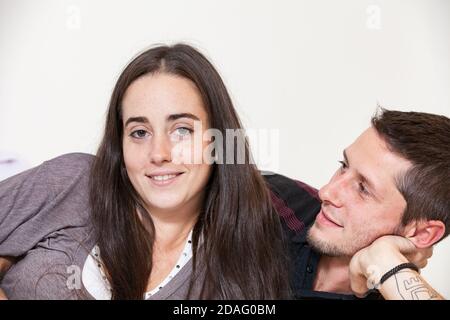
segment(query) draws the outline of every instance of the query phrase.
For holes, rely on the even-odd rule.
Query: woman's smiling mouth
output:
[[[179,178],[184,172],[177,172],[175,173],[163,173],[159,174],[157,173],[149,175],[146,175],[150,180],[153,185],[160,186],[166,186],[171,184]]]

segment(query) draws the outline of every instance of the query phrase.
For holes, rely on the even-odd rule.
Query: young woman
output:
[[[288,282],[281,238],[281,228],[263,180],[253,164],[237,164],[235,151],[216,141],[214,146],[224,157],[234,159],[233,164],[219,164],[206,161],[188,161],[194,158],[204,160],[210,142],[202,138],[209,128],[225,134],[226,129],[240,129],[241,125],[226,89],[218,73],[204,56],[188,45],[179,44],[171,47],[163,46],[152,48],[139,55],[124,69],[115,86],[108,110],[104,135],[96,156],[73,154],[61,156],[0,183],[0,255],[17,259],[0,284],[9,298],[34,299],[44,298],[153,299],[190,298],[215,299],[272,299],[288,297]],[[247,141],[241,141],[248,155]]]

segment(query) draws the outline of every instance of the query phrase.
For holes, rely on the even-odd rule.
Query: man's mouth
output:
[[[319,213],[317,217],[320,221],[326,223],[326,224],[336,226],[342,228],[343,226],[339,223],[337,222],[324,211],[323,208],[322,209]]]

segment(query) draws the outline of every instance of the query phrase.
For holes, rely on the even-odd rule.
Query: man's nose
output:
[[[150,155],[151,162],[155,164],[161,164],[165,162],[171,162],[171,157],[172,145],[168,136],[164,134],[157,134],[152,137]]]
[[[329,182],[329,183],[322,187],[319,191],[319,195],[320,199],[324,202],[332,205],[336,207],[341,207],[343,203],[344,195],[347,189],[349,182],[349,177],[345,173],[341,174],[337,173]]]

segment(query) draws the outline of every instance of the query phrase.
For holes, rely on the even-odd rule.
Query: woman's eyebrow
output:
[[[167,117],[167,121],[174,121],[180,118],[189,118],[197,121],[201,121],[200,120],[196,115],[189,113],[180,113],[176,114],[172,114]]]
[[[138,117],[132,117],[128,118],[125,124],[125,128],[129,123],[133,122],[146,123],[146,124],[150,122],[149,121],[148,118],[140,116]]]
[[[178,113],[176,114],[172,114],[168,116],[167,117],[167,121],[174,121],[181,118],[189,118],[198,121],[200,121],[199,117],[193,114],[189,113]],[[132,122],[136,122],[148,124],[149,122],[148,118],[143,116],[138,116],[136,117],[132,117],[128,118],[125,124],[125,126]]]

